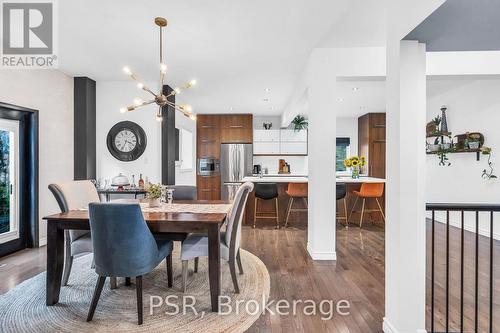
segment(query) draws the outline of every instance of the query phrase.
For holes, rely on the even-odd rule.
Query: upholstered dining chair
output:
[[[66,212],[70,210],[87,209],[90,202],[100,202],[100,198],[96,189],[92,182],[88,180],[81,180],[79,181],[73,181],[51,184],[48,187],[53,194],[60,208],[61,212]],[[91,236],[89,230],[65,230],[65,252],[62,285],[67,285],[71,270],[74,257],[83,254],[93,252]]]
[[[197,199],[197,195],[196,186],[184,185],[171,185],[173,186],[168,186],[169,189],[173,189],[174,190],[173,195],[173,199],[176,200],[195,200]]]
[[[221,258],[229,262],[230,271],[235,291],[235,293],[239,293],[239,288],[236,275],[236,262],[237,262],[240,274],[244,274],[240,254],[241,227],[244,211],[249,193],[253,191],[254,185],[250,182],[246,182],[240,186],[235,195],[232,207],[228,215],[226,230],[221,232],[220,249],[220,254]],[[181,252],[182,268],[182,288],[185,293],[186,287],[188,268],[188,260],[201,257],[208,256],[208,238],[206,235],[190,234],[182,244]],[[195,267],[195,272],[198,270]]]
[[[142,276],[152,271],[162,260],[166,259],[168,287],[172,287],[172,259],[171,255],[173,247],[172,241],[166,240],[158,240],[154,238],[145,221],[139,204],[105,203],[90,203],[89,208],[89,217],[94,251],[95,271],[99,276],[89,311],[87,321],[92,320],[106,277],[136,277],[136,285],[138,320],[140,326],[143,322],[142,281]]]

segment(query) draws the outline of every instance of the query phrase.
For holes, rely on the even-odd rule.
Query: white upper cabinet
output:
[[[280,135],[281,133],[281,141],[284,142],[307,142],[307,130],[295,131],[292,129],[282,129]]]
[[[288,129],[270,130],[262,130],[254,130],[254,140],[253,145],[254,154],[259,155],[276,155],[280,154],[285,155],[307,155],[307,130],[297,131]]]
[[[280,130],[254,130],[254,142],[279,142],[280,140]]]

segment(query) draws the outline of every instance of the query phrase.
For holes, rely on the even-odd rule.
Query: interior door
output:
[[[18,196],[19,190],[18,186],[19,182],[19,121],[13,120],[0,119],[0,246],[5,243],[18,239],[22,236],[20,232],[19,217],[19,208]]]

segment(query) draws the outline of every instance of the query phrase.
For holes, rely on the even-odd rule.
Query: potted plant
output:
[[[150,183],[146,186],[147,198],[149,201],[149,207],[159,207],[160,205],[160,200],[162,192],[162,188],[161,184],[158,184]]]
[[[308,127],[308,121],[303,117],[304,116],[298,115],[292,120],[291,124],[293,125],[294,129],[294,131],[306,130]]]
[[[488,163],[489,170],[484,169],[482,173],[482,177],[489,180],[497,178],[497,176],[493,174],[494,170],[493,168],[493,164],[491,161],[491,148],[487,147],[481,147],[481,153],[484,155],[488,155],[488,159],[487,163]]]
[[[480,138],[478,138],[474,136],[469,136],[467,139],[467,144],[469,149],[479,149],[480,147]]]
[[[366,158],[363,156],[359,157],[357,156],[353,156],[349,158],[344,160],[344,164],[346,168],[351,168],[351,177],[354,179],[358,179],[360,174],[360,168],[366,165]]]

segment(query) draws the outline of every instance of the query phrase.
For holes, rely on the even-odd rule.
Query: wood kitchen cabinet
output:
[[[361,156],[365,156],[367,160],[367,165],[361,169],[361,174],[368,174],[369,177],[385,178],[386,162],[386,113],[368,113],[358,118],[358,154]]]
[[[239,114],[237,115],[221,115],[221,134],[220,138],[222,143],[253,143],[253,116],[250,114]]]
[[[220,116],[216,115],[197,115],[197,157],[202,158],[207,157],[220,158]]]
[[[220,200],[221,196],[221,179],[220,175],[218,176],[197,176],[197,200]]]

